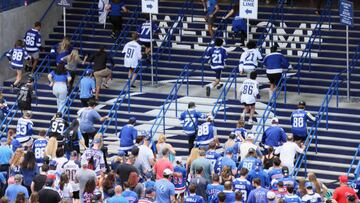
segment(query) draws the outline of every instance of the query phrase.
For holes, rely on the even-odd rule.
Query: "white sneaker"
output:
[[[241,115],[241,118],[240,119],[245,121],[245,115],[244,111]]]
[[[251,119],[249,119],[248,122],[249,124],[253,124],[255,122]]]

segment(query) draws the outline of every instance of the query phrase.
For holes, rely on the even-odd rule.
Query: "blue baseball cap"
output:
[[[134,122],[136,121],[136,118],[132,116],[132,117],[129,118],[129,121]]]
[[[125,151],[121,150],[118,151],[118,156],[125,156],[126,155]]]
[[[0,141],[3,142],[7,142],[7,138],[5,137],[1,137]]]
[[[86,75],[89,75],[93,73],[93,70],[91,69],[87,69],[85,72]]]
[[[234,148],[230,147],[226,149],[225,153],[228,154],[232,154],[233,153],[233,149]]]
[[[57,162],[55,160],[51,160],[49,164],[49,166],[53,166],[56,167],[57,166]]]

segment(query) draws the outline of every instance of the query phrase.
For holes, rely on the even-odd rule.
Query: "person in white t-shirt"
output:
[[[287,142],[282,145],[275,150],[275,154],[280,154],[280,159],[283,166],[287,166],[288,167],[290,172],[293,170],[294,166],[294,161],[296,153],[300,153],[302,154],[304,153],[304,149],[305,147],[303,143],[301,144],[301,148],[293,141],[293,137],[292,135],[288,135],[287,138]]]
[[[122,53],[125,53],[124,60],[124,66],[129,69],[128,73],[128,77],[130,80],[131,75],[132,75],[131,82],[131,84],[130,82],[132,88],[136,88],[136,86],[134,84],[134,82],[136,78],[137,73],[135,72],[137,68],[139,65],[139,59],[140,61],[142,57],[141,50],[141,45],[137,42],[138,38],[139,38],[138,33],[134,32],[132,34],[132,41],[126,43],[122,51]]]
[[[256,151],[257,157],[261,158],[262,156],[262,154],[258,146],[254,144],[255,135],[252,133],[248,133],[245,140],[240,146],[240,152],[241,160],[244,160],[247,156],[249,152],[252,149]]]
[[[261,54],[257,48],[256,47],[256,43],[253,41],[251,41],[247,43],[247,50],[244,51],[241,55],[239,65],[239,70],[240,74],[243,74],[245,72],[248,74],[255,70],[258,66],[258,60],[262,60],[263,59]]]
[[[241,102],[244,106],[244,109],[241,115],[241,120],[245,121],[245,117],[247,112],[250,112],[249,121],[248,119],[249,124],[253,124],[253,116],[255,112],[255,110],[256,98],[259,93],[258,86],[258,82],[256,81],[257,75],[258,74],[254,71],[250,73],[250,79],[246,79],[241,86],[239,92],[241,95]]]

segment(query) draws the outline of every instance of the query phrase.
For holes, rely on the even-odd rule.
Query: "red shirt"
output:
[[[333,200],[334,198],[337,202],[338,203],[347,203],[347,197],[351,195],[354,195],[357,200],[358,198],[358,197],[353,189],[345,185],[344,185],[335,189],[333,196]]]
[[[174,171],[173,168],[173,166],[171,162],[166,158],[162,158],[157,161],[156,162],[153,168],[154,168],[154,171],[156,175],[156,180],[164,178],[163,177],[163,171],[168,168],[169,169],[172,171]]]

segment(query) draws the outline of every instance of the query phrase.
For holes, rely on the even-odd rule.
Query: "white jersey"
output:
[[[75,183],[75,179],[77,171],[80,169],[80,164],[72,160],[67,161],[69,162],[64,163],[63,167],[63,171],[67,174],[69,179],[69,183],[72,185],[73,191],[79,191],[79,184],[77,183]]]
[[[258,67],[258,60],[262,60],[262,56],[260,52],[256,48],[254,49],[249,49],[244,51],[241,55],[239,65],[239,71],[242,72],[242,71],[249,72],[253,71],[254,69]]]
[[[259,93],[258,86],[258,82],[255,80],[250,79],[246,79],[241,86],[239,92],[241,95],[241,103],[250,104],[252,104],[256,103],[256,97]]]
[[[138,42],[134,41],[131,41],[126,44],[125,45],[122,51],[122,53],[125,53],[124,60],[124,66],[128,68],[136,68],[138,65],[139,59],[140,61],[142,57],[141,50],[141,46]]]

